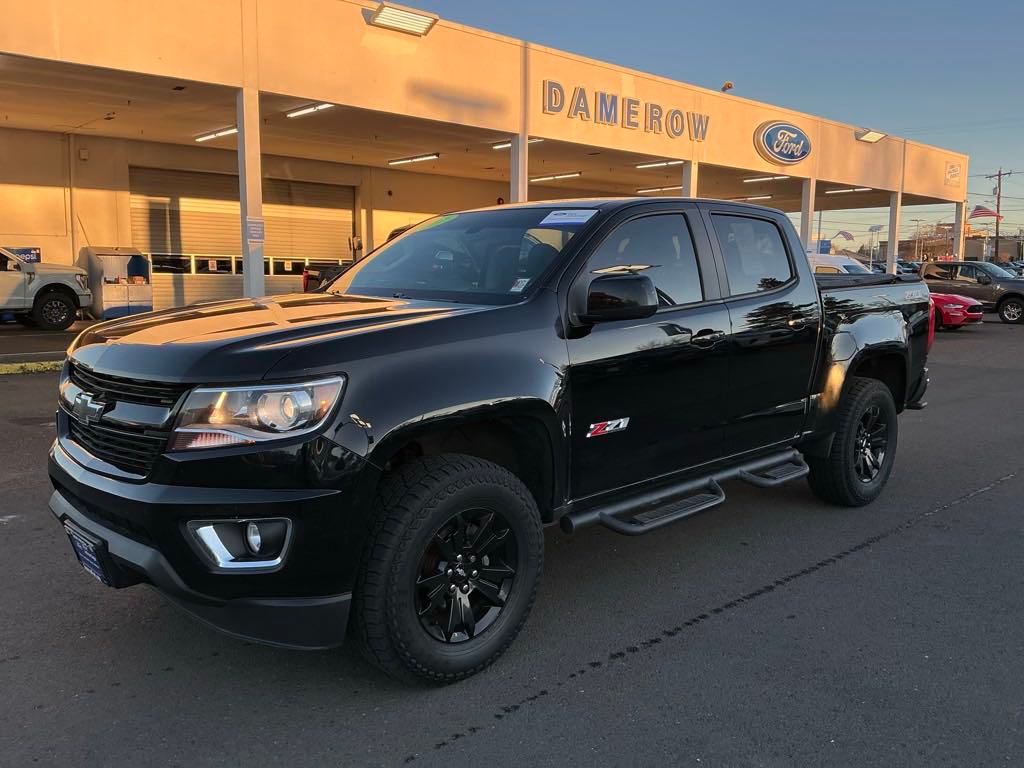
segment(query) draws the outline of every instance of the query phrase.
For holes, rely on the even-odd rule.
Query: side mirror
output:
[[[978,276],[978,283],[982,285],[987,285],[991,284],[992,280],[990,276],[983,273]]]
[[[646,275],[627,273],[602,275],[596,278],[591,282],[588,290],[586,312],[581,313],[581,319],[592,323],[606,321],[640,319],[652,316],[659,307],[657,292],[651,279]]]

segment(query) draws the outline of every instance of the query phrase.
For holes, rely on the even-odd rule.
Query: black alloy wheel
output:
[[[888,386],[876,379],[854,377],[849,383],[840,401],[835,418],[836,427],[826,455],[805,455],[810,470],[808,482],[813,492],[828,503],[844,506],[864,506],[880,495],[893,469],[898,437],[898,423],[895,402]]]
[[[858,425],[856,436],[855,463],[855,470],[862,483],[871,483],[876,479],[884,463],[888,442],[888,423],[880,405],[871,405],[863,414]]]
[[[457,513],[442,525],[429,541],[420,562],[418,577],[415,583],[417,614],[423,627],[430,636],[445,643],[461,643],[476,637],[493,625],[506,605],[514,587],[518,550],[515,534],[501,515],[493,511],[479,509]]]
[[[514,640],[530,612],[540,579],[544,553],[543,528],[536,500],[520,479],[506,468],[480,458],[452,453],[412,460],[390,471],[380,483],[373,511],[373,523],[354,593],[350,629],[369,660],[395,678],[445,684],[468,677],[492,664]]]

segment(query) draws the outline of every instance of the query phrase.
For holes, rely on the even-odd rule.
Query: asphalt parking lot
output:
[[[83,572],[49,510],[45,455],[51,436],[56,375],[0,376],[0,488],[0,765],[452,765],[951,766],[1024,764],[1024,464],[1020,394],[1024,373],[1024,328],[988,323],[938,337],[931,359],[930,407],[903,415],[896,471],[882,500],[860,511],[824,507],[801,482],[767,493],[734,482],[726,487],[730,502],[714,511],[638,540],[591,528],[571,537],[548,530],[544,581],[535,609],[521,637],[490,671],[446,689],[411,689],[389,681],[349,652],[287,652],[228,639],[198,624],[145,588],[109,591]]]
[[[46,331],[32,327],[26,327],[14,322],[0,323],[0,363],[60,359],[68,346],[80,332],[90,325],[91,321],[79,321],[65,332]]]

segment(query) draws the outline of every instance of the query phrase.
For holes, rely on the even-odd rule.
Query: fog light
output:
[[[249,522],[246,527],[246,543],[249,550],[253,555],[259,554],[262,544],[262,536],[258,524],[254,522]]]
[[[200,553],[218,571],[271,571],[282,565],[287,555],[291,538],[291,521],[286,518],[259,518],[254,520],[235,520],[229,519],[187,522],[187,528],[191,535],[190,540]]]

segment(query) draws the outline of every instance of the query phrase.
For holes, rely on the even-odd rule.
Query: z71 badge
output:
[[[628,417],[591,424],[587,433],[586,437],[590,438],[623,431],[627,428],[630,418]]]

